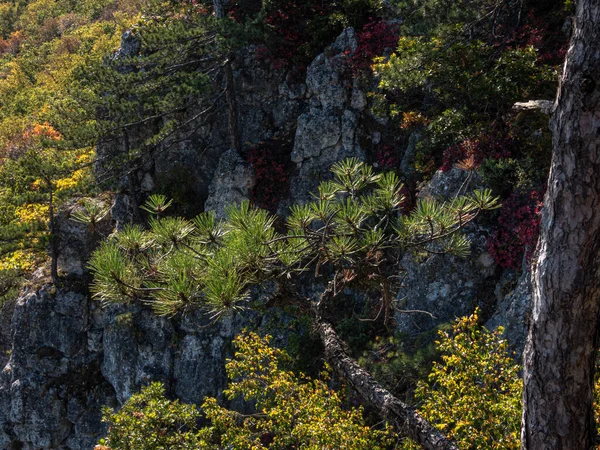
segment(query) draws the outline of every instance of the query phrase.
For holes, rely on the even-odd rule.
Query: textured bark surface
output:
[[[447,438],[414,410],[380,385],[366,370],[362,369],[354,359],[349,356],[345,349],[345,344],[339,337],[330,323],[322,318],[319,306],[326,304],[328,299],[333,296],[332,292],[329,288],[323,295],[315,312],[315,323],[324,347],[326,358],[338,374],[351,384],[364,400],[378,411],[382,417],[386,418],[398,433],[411,438],[427,450],[458,450],[455,444]]]
[[[555,108],[551,121],[554,140],[554,152],[543,212],[540,238],[537,249],[537,262],[532,269],[533,299],[532,321],[524,356],[524,405],[521,437],[523,449],[534,450],[572,449],[585,450],[593,447],[595,427],[592,409],[593,377],[598,334],[598,320],[600,299],[600,148],[600,0],[578,0],[575,25],[561,80]]]

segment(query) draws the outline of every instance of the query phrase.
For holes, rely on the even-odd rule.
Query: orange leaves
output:
[[[7,39],[0,39],[0,55],[7,53],[14,55],[16,55],[18,52],[24,39],[24,34],[20,29],[11,33]]]
[[[415,111],[409,111],[407,112],[402,112],[403,116],[402,121],[400,128],[404,130],[410,130],[420,126],[428,125],[431,122],[419,112]]]
[[[24,133],[24,136],[38,137],[44,139],[59,141],[61,137],[60,133],[53,128],[47,121],[42,124],[36,123],[32,128]]]

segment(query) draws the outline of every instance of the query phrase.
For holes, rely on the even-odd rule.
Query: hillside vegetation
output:
[[[164,389],[154,383],[132,397],[119,411],[103,410],[109,429],[95,449],[336,449],[445,448],[518,449],[522,382],[501,331],[489,332],[480,325],[488,310],[443,326],[436,343],[432,333],[411,340],[393,331],[400,303],[396,296],[407,270],[401,263],[407,255],[420,263],[432,254],[468,258],[472,245],[468,235],[474,224],[487,226],[484,246],[495,264],[495,281],[504,273],[516,278],[529,269],[537,240],[552,148],[547,114],[514,109],[515,102],[554,99],[559,69],[566,53],[571,2],[438,0],[239,0],[230,2],[194,0],[13,0],[0,3],[0,296],[13,299],[23,279],[41,266],[58,289],[68,281],[58,269],[57,217],[68,206],[78,205],[72,220],[86,224],[98,245],[87,267],[93,276],[89,292],[104,305],[142,305],[160,316],[177,317],[201,308],[211,323],[252,309],[267,314],[274,306],[307,322],[319,343],[305,353],[322,353],[331,367],[312,362],[303,368],[302,349],[288,352],[274,348],[271,338],[247,332],[235,341],[237,352],[227,366],[229,402],[242,397],[253,412],[244,414],[206,397],[201,409],[166,399]],[[305,80],[308,67],[349,26],[356,31],[357,45],[335,60],[345,92],[366,91],[364,162],[354,158],[333,164],[331,179],[321,180],[313,201],[282,208],[295,169],[290,162],[291,136],[279,134],[259,143],[241,142],[236,101],[236,65],[249,54],[291,86]],[[203,205],[185,206],[190,197],[167,198],[163,192],[142,191],[133,174],[156,155],[197,134],[217,113],[227,118],[229,145],[252,169],[255,182],[248,202],[227,206],[225,220],[208,210],[192,218],[171,216],[170,211],[198,211]],[[419,195],[433,176],[460,169],[468,176],[455,194],[446,199],[423,199]],[[130,221],[108,236],[96,231],[96,225],[108,215],[113,197],[126,190],[132,200]],[[484,189],[466,189],[473,179]]]

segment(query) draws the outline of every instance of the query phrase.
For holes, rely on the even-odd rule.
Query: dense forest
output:
[[[2,373],[0,381],[0,447],[8,449],[483,449],[587,449],[596,447],[600,404],[594,402],[600,287],[596,274],[600,244],[600,54],[600,1],[432,0],[13,0],[0,2],[0,274]]]

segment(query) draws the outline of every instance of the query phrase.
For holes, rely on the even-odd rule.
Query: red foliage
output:
[[[370,21],[364,25],[363,29],[358,34],[358,45],[356,50],[349,59],[350,65],[355,74],[362,72],[370,68],[375,57],[383,55],[386,49],[393,50],[397,47],[399,36],[399,25],[377,19],[370,19]],[[348,55],[352,52],[348,49],[344,52]]]
[[[279,39],[271,43],[270,48],[274,69],[289,68],[293,66],[298,56],[298,50],[306,45],[311,41],[312,37],[307,29],[307,23],[313,18],[319,16],[327,16],[331,11],[331,5],[326,2],[314,2],[311,0],[296,0],[292,1],[282,1],[278,2],[277,7],[269,12],[265,19],[265,23],[271,27]]]
[[[523,24],[511,33],[507,33],[502,39],[495,42],[495,45],[507,48],[515,48],[532,46],[538,50],[538,57],[539,61],[545,64],[556,65],[561,64],[565,57],[568,46],[568,41],[567,37],[556,23],[551,23],[557,21],[549,14],[537,15],[535,11],[531,10]],[[498,30],[498,35],[503,36],[502,30]]]
[[[378,167],[384,169],[397,169],[401,161],[400,155],[397,147],[389,145],[381,145],[377,150],[376,155],[376,159]]]
[[[527,264],[529,263],[537,241],[541,216],[543,193],[537,189],[526,194],[514,193],[504,202],[498,221],[499,228],[488,240],[487,244],[489,253],[500,267],[516,269],[521,267],[524,257]]]
[[[11,33],[7,40],[0,38],[0,55],[7,53],[15,55],[19,52],[21,45],[24,40],[24,36],[23,32],[19,30]]]
[[[474,168],[478,167],[484,159],[489,158],[498,159],[510,157],[512,149],[514,148],[515,140],[508,133],[496,130],[487,134],[483,134],[476,138],[466,140],[457,145],[449,147],[444,151],[443,158],[443,162],[440,168],[443,172],[449,171],[457,162],[469,160]]]
[[[205,16],[213,14],[213,11],[206,6],[201,0],[186,0],[185,2],[191,6],[193,12],[197,14],[200,14]]]
[[[274,148],[281,146],[282,142],[278,140],[274,140],[266,143],[261,143],[257,146],[250,149],[247,155],[247,160],[252,166],[255,172],[256,182],[251,194],[251,199],[254,204],[268,210],[273,211],[287,190],[288,173],[279,148]]]

